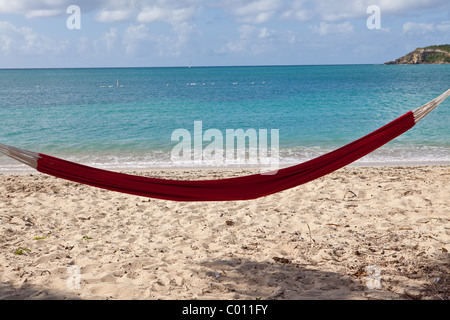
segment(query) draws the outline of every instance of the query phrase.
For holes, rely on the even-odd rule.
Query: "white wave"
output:
[[[106,153],[98,154],[54,155],[67,160],[98,168],[109,170],[116,170],[174,168],[198,168],[225,167],[229,168],[252,167],[263,168],[269,165],[260,161],[249,161],[246,159],[231,162],[224,160],[219,161],[215,160],[195,161],[171,161],[169,151],[152,151],[147,152],[124,154],[110,154]],[[432,146],[393,146],[389,147],[383,147],[356,161],[351,165],[360,165],[364,166],[373,165],[450,165],[450,147]],[[280,167],[284,167],[305,162],[332,151],[332,149],[328,149],[317,147],[296,147],[280,149],[278,162]],[[0,156],[0,173],[23,172],[31,172],[35,170],[4,156]]]

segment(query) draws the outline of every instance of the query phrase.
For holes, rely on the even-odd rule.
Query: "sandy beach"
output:
[[[301,186],[256,200],[223,202],[173,202],[126,195],[65,181],[37,173],[0,174],[0,299],[221,299],[279,300],[308,299],[450,299],[450,166],[414,166],[363,167],[351,166]],[[195,170],[181,169],[140,172],[136,174],[166,178],[185,179],[217,178],[251,174],[251,170],[211,169]]]

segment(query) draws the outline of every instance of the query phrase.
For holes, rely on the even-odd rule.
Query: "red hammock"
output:
[[[143,177],[103,170],[71,162],[43,154],[30,152],[0,144],[0,151],[14,158],[35,168],[40,172],[68,180],[113,191],[154,198],[177,201],[222,201],[254,199],[292,188],[323,176],[349,164],[375,150],[411,128],[450,94],[450,89],[444,94],[413,112],[409,112],[377,130],[336,150],[301,164],[279,170],[275,175],[266,175],[256,174],[247,176],[214,180],[186,181]]]

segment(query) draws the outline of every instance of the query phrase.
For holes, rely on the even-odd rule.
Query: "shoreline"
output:
[[[255,200],[215,202],[176,202],[133,196],[83,185],[41,174],[8,175],[0,174],[0,257],[0,299],[164,299],[261,300],[334,299],[381,300],[404,299],[450,299],[450,221],[449,213],[450,166],[390,167],[361,167],[349,166],[303,185]],[[180,170],[133,171],[163,178],[184,179],[222,178],[242,174],[242,170]],[[68,268],[78,268],[80,285],[76,287],[68,285]],[[379,272],[378,278],[373,278],[370,273],[376,267]],[[23,252],[19,255],[15,254],[21,247]]]
[[[136,168],[110,167],[112,168],[105,168],[101,166],[92,166],[95,168],[111,171],[128,173],[131,172],[137,172],[170,171],[181,171],[190,170],[199,171],[206,170],[245,171],[250,171],[259,172],[262,168],[249,166],[236,167],[226,166],[185,166],[176,167],[172,166],[160,167]],[[405,161],[392,161],[388,162],[362,162],[364,163],[357,162],[352,163],[344,167],[364,168],[403,167],[443,167],[450,166],[450,162],[444,161],[429,162],[413,161],[409,162]],[[24,165],[22,170],[17,169],[1,171],[1,166],[0,169],[0,175],[15,175],[39,173],[36,169]],[[301,163],[292,163],[290,164],[280,165],[279,169],[281,169],[293,166]]]

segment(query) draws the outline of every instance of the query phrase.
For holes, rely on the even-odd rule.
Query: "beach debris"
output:
[[[312,247],[313,241],[315,244],[315,240],[312,238],[311,234],[311,230],[309,224],[307,224],[307,225],[309,232],[310,243]]]
[[[419,292],[411,291],[407,291],[405,290],[403,295],[406,299],[407,298],[414,300],[420,300],[422,298],[422,294]]]
[[[92,237],[85,235],[82,237],[82,240],[86,240],[93,239]]]
[[[292,262],[288,259],[280,257],[273,257],[272,259],[276,262],[286,264],[288,264]]]
[[[37,240],[46,239],[50,236],[37,236],[33,238],[33,240]]]
[[[14,254],[17,255],[23,255],[25,251],[26,252],[31,252],[31,250],[27,248],[19,247],[15,250]]]
[[[254,250],[258,248],[258,243],[251,243],[247,245],[245,245],[245,244],[241,246],[242,249],[247,250]]]
[[[357,196],[354,192],[349,189],[347,189],[345,193],[343,198],[345,199],[348,193],[352,194],[347,198],[356,198]]]
[[[367,276],[367,273],[364,266],[360,266],[357,270],[353,275],[358,277],[361,276]]]
[[[226,220],[226,225],[229,226],[233,226],[235,223],[231,220]]]
[[[275,293],[267,299],[271,300],[274,300],[280,298],[284,295],[285,291],[284,289],[280,289],[279,291]]]
[[[206,276],[215,278],[217,279],[221,277],[221,274],[219,272],[215,271],[207,271],[206,274]]]

